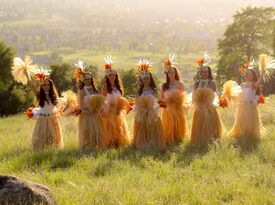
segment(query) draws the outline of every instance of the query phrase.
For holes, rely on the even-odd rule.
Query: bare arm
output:
[[[29,82],[35,95],[36,96],[37,96],[39,91],[35,84],[32,80],[28,72],[26,70],[25,73],[28,80],[28,84]]]
[[[106,85],[104,85],[101,90],[101,95],[106,96],[107,94],[107,90]]]

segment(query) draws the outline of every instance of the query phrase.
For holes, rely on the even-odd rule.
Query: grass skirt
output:
[[[233,126],[233,127],[229,133],[229,135],[245,139],[260,139],[260,128],[262,127],[256,104],[242,103],[238,103],[238,105],[235,116],[235,122]]]
[[[128,104],[128,102],[125,98],[117,96],[111,96],[107,101],[104,110],[105,114],[106,112],[106,117],[103,118],[103,122],[104,128],[106,135],[106,146],[110,148],[115,147],[115,148],[124,146],[125,145],[129,144],[130,140],[129,136],[129,132],[125,117]]]
[[[53,146],[57,148],[62,148],[63,146],[63,140],[61,132],[61,127],[58,119],[54,116],[49,116],[51,117],[38,117],[32,134],[32,147],[34,150],[38,150],[46,148],[48,146]]]
[[[186,133],[186,124],[185,109],[183,105],[185,98],[185,96],[183,92],[178,90],[172,90],[170,91],[166,91],[164,94],[164,102],[166,103],[166,107],[167,108],[163,109],[162,116],[162,121],[166,143],[167,144],[171,144],[178,143],[182,141]]]
[[[89,149],[100,148],[104,148],[106,143],[104,139],[103,121],[98,111],[93,111],[95,112],[82,112],[79,117],[79,144],[81,149]]]
[[[149,147],[165,148],[165,142],[163,129],[161,121],[159,114],[159,108],[158,104],[153,96],[141,96],[137,98],[134,109],[135,113],[134,123],[133,128],[133,145],[138,149]]]
[[[213,105],[213,103],[215,96],[214,92],[210,89],[206,88],[202,88],[195,91],[192,96],[192,103],[194,108],[193,113],[192,125],[191,132],[191,143],[194,144],[203,144],[208,142],[213,139],[217,139],[221,137],[222,133],[222,123],[219,114],[216,109]]]

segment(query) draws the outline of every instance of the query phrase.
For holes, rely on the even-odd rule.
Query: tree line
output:
[[[239,67],[245,62],[252,59],[257,60],[260,53],[265,53],[275,57],[275,9],[270,7],[248,7],[237,12],[233,17],[233,21],[226,29],[222,38],[218,40],[217,82],[220,87],[226,80],[235,79],[241,84],[242,77],[239,73]],[[0,41],[0,116],[15,114],[24,110],[33,103],[34,96],[30,92],[29,88],[15,82],[11,74],[11,68],[15,54],[14,48],[9,45],[5,41]],[[72,65],[63,62],[59,59],[51,63],[48,68],[52,70],[51,77],[55,83],[59,93],[69,89],[75,89],[76,81],[71,77],[74,69]],[[125,94],[128,96],[135,96],[136,84],[136,74],[134,69],[120,71],[120,76],[125,86]],[[272,78],[270,81],[264,84],[264,95],[275,93],[275,78]],[[101,80],[103,77],[98,71],[97,67],[93,65],[87,65],[88,69],[94,74],[95,79],[98,83],[98,88],[101,89]]]

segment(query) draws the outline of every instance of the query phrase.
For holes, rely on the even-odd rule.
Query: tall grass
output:
[[[259,143],[249,143],[239,142],[230,137],[224,136],[222,140],[205,147],[193,146],[189,144],[189,132],[183,144],[170,147],[164,151],[156,149],[134,150],[130,145],[124,148],[107,150],[98,150],[82,152],[78,148],[78,143],[76,125],[76,119],[71,117],[61,119],[65,145],[65,149],[60,151],[51,149],[38,152],[31,151],[29,145],[31,132],[35,121],[31,120],[25,120],[23,115],[12,116],[0,119],[0,174],[11,174],[46,185],[51,188],[59,204],[274,204],[275,184],[275,140],[274,107],[275,99],[273,95],[264,105],[258,106],[267,131]],[[235,107],[232,106],[224,110],[218,109],[227,131],[233,126]],[[188,126],[190,129],[191,112],[188,112]],[[130,113],[128,123],[134,117]]]

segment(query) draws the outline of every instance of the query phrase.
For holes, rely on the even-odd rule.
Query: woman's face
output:
[[[42,88],[46,94],[47,93],[48,93],[50,89],[50,81],[49,80],[45,80],[43,84],[42,83]]]
[[[248,70],[246,74],[246,79],[248,82],[252,82],[253,80],[253,76],[252,71],[250,71]]]
[[[85,74],[84,77],[84,82],[85,86],[91,86],[92,82],[92,76],[89,74]]]
[[[114,84],[116,78],[116,74],[114,73],[112,73],[107,76],[107,77],[112,85]]]
[[[144,87],[148,87],[150,84],[150,77],[148,74],[147,76],[142,78],[142,82],[144,86]]]
[[[209,73],[208,68],[203,68],[201,71],[201,78],[202,80],[206,80],[209,79]]]
[[[168,70],[168,76],[170,81],[173,80],[175,80],[175,70],[176,69],[172,68]]]

